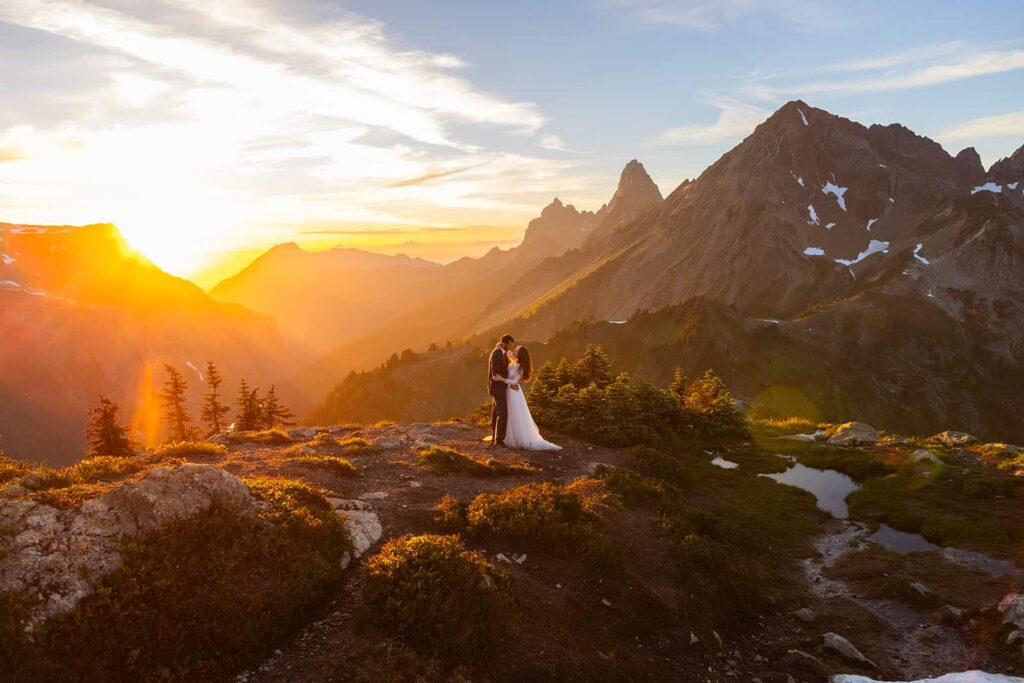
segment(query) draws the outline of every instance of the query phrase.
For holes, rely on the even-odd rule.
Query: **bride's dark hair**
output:
[[[519,346],[516,351],[517,359],[522,371],[521,381],[529,381],[532,377],[532,361],[528,349],[524,346]]]

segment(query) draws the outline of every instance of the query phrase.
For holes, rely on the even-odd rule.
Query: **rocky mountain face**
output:
[[[826,417],[850,413],[892,428],[932,429],[948,423],[991,436],[1020,439],[1024,434],[1014,416],[1024,405],[1020,368],[1024,367],[1024,280],[1020,277],[1024,248],[1024,152],[1019,150],[986,171],[972,148],[951,156],[936,143],[898,125],[867,127],[797,101],[785,105],[693,182],[684,183],[660,203],[647,191],[647,203],[610,227],[607,221],[591,230],[579,248],[538,264],[484,305],[484,314],[463,331],[478,348],[489,345],[496,334],[510,329],[519,338],[555,343],[558,333],[576,322],[591,321],[583,336],[601,337],[602,326],[623,322],[645,310],[658,311],[700,296],[724,324],[698,327],[669,313],[654,337],[629,324],[608,329],[644,350],[627,368],[661,382],[674,365],[692,366],[695,342],[706,345],[707,361],[741,394],[751,399],[776,386],[797,386],[811,408]],[[625,171],[620,188],[645,187],[632,164]]]
[[[195,285],[167,274],[128,247],[113,225],[47,227],[0,224],[0,428],[0,445],[7,453],[60,465],[82,456],[87,409],[94,406],[99,392],[121,403],[123,419],[141,436],[159,430],[155,393],[163,379],[163,363],[173,363],[190,381],[194,407],[203,390],[202,371],[207,359],[219,364],[229,393],[243,374],[256,384],[283,383],[287,368],[295,363],[273,320],[235,305],[216,302]],[[287,386],[278,387],[290,400],[293,394]]]

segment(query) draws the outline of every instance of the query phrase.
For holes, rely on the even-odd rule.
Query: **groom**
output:
[[[491,353],[488,365],[488,391],[492,400],[492,414],[491,418],[492,436],[490,446],[505,446],[505,439],[508,420],[507,384],[493,378],[496,376],[508,378],[508,358],[506,354],[514,347],[514,338],[506,333]]]

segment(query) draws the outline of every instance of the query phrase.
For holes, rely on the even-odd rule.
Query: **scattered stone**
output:
[[[912,589],[916,591],[920,595],[923,597],[928,598],[933,596],[933,592],[920,582],[915,581],[910,584]]]
[[[700,640],[698,636],[692,631],[690,633],[690,641],[689,641],[691,646],[700,643]]]
[[[379,437],[374,440],[373,443],[376,447],[383,449],[390,450],[402,448],[405,444],[405,440],[399,436],[388,435]]]
[[[310,427],[296,427],[288,430],[287,431],[288,436],[295,441],[307,441],[313,439],[317,433],[317,429]]]
[[[918,449],[911,454],[912,460],[919,462],[929,461],[935,464],[941,464],[942,462],[935,454],[925,449]]]
[[[1003,615],[1003,624],[1012,625],[1019,629],[1024,629],[1024,594],[1016,594],[1012,593],[1005,596],[1001,601],[999,605],[999,610]]]
[[[604,599],[603,597],[601,601],[604,606],[611,608],[613,606],[611,602],[605,598]]]
[[[0,498],[20,498],[28,493],[28,489],[18,484],[10,484],[2,489],[0,492]]]
[[[1023,637],[1024,637],[1024,633],[1020,630],[1012,630],[1008,635],[1006,641],[1006,645],[1012,645]]]
[[[497,561],[508,564],[512,564],[512,561],[503,553],[497,553],[495,557]]]
[[[207,441],[211,443],[218,444],[223,446],[227,446],[231,444],[229,437],[227,432],[221,432],[208,437]]]
[[[364,493],[359,496],[359,499],[367,501],[372,500],[379,500],[387,498],[389,494],[383,491],[376,491]]]
[[[827,441],[831,445],[847,447],[862,444],[873,444],[880,440],[880,435],[878,431],[870,425],[860,422],[849,422],[837,426],[832,429]]]
[[[517,564],[521,565],[525,562],[527,558],[527,554],[524,554],[517,555],[513,555],[514,560]]]
[[[965,446],[979,443],[979,439],[969,433],[956,431],[944,431],[931,437],[931,439],[948,446]]]
[[[411,488],[420,488],[422,485],[422,483],[418,481],[412,480],[407,482],[408,486]]]
[[[802,621],[806,623],[810,623],[816,620],[816,614],[811,608],[805,607],[795,611],[793,614]]]
[[[852,643],[845,638],[833,632],[830,632],[823,635],[823,645],[825,649],[833,651],[847,659],[868,665],[873,668],[877,668],[875,664],[861,653]]]

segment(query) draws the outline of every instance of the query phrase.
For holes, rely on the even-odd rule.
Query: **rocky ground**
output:
[[[793,439],[784,434],[758,433],[753,441],[679,453],[698,485],[692,496],[755,509],[767,518],[785,509],[806,532],[804,556],[779,556],[780,569],[794,580],[765,588],[772,593],[771,606],[750,619],[711,622],[705,615],[679,610],[693,590],[672,559],[670,544],[650,513],[612,502],[602,519],[623,560],[624,571],[613,574],[580,558],[527,542],[468,539],[466,543],[509,571],[515,588],[507,635],[482,663],[467,653],[466,664],[442,675],[491,680],[559,678],[590,679],[820,681],[833,674],[858,673],[881,678],[910,678],[975,668],[1012,671],[1020,664],[1001,655],[992,635],[994,605],[1017,590],[1018,577],[995,576],[936,553],[885,553],[867,539],[881,521],[900,522],[875,508],[871,487],[904,476],[923,481],[939,462],[966,481],[988,481],[996,467],[980,445],[932,442],[931,460],[919,454],[921,443],[895,441],[854,427],[833,436],[846,447],[825,444],[823,435]],[[32,523],[36,533],[72,536],[88,526],[84,521],[91,513],[144,532],[145,520],[186,515],[184,507],[202,507],[204,498],[195,491],[213,487],[223,472],[239,477],[284,476],[300,478],[324,490],[354,537],[356,554],[373,553],[381,541],[405,534],[446,533],[435,512],[442,496],[465,499],[534,482],[566,483],[593,474],[598,466],[629,467],[628,453],[555,436],[564,449],[556,453],[529,453],[487,448],[483,429],[468,422],[291,430],[287,442],[271,444],[223,438],[227,451],[182,456],[197,469],[183,469],[179,461],[147,455],[151,467],[74,511],[49,509],[16,480],[0,492],[0,514],[9,528],[27,515],[49,520],[48,525]],[[277,643],[263,663],[236,676],[247,683],[373,679],[373,672],[356,675],[346,654],[362,647],[355,595],[362,577],[357,566],[348,566],[342,586],[293,640]],[[760,477],[786,468],[789,462],[778,454],[815,466],[848,471],[862,486],[850,499],[854,519],[831,519],[807,493]],[[24,560],[41,548],[36,537],[9,535],[0,571],[8,589],[26,576]],[[487,474],[435,470],[424,465],[420,453],[433,444],[455,449],[487,466]],[[975,549],[1006,558],[998,542],[983,540],[989,530],[980,521]],[[995,518],[1004,536],[1020,541],[1024,519]],[[320,456],[344,457],[356,467],[353,473],[325,465]],[[178,479],[191,499],[156,490]],[[962,526],[973,519],[969,501],[961,511],[947,510]],[[1001,639],[1019,640],[1002,626],[1001,614],[994,629]],[[1012,485],[998,493],[1019,504],[1020,491]],[[913,510],[937,503],[918,491]],[[999,482],[1016,480],[1014,467],[1002,467]],[[737,464],[733,470],[711,464],[713,456]],[[88,589],[73,581],[65,593],[77,595]],[[233,476],[224,486],[243,498]]]

